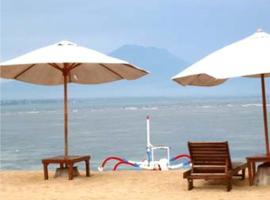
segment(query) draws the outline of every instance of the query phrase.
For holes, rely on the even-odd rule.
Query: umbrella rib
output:
[[[114,71],[104,64],[100,64],[102,63],[98,64],[103,67],[112,73],[118,76],[122,79],[126,79],[118,73]]]
[[[70,71],[79,66],[80,65],[82,64],[80,63],[75,63],[71,64],[67,69],[68,69],[68,75],[69,79],[68,77],[68,82],[71,82],[71,78],[72,80]]]
[[[148,75],[148,72],[144,70],[138,68],[134,68],[132,65],[128,64],[122,64],[130,68],[138,70],[144,73],[147,73]]]
[[[58,65],[54,63],[50,63],[48,64],[56,69],[61,71],[62,73],[63,71],[63,69],[58,66]]]
[[[23,74],[29,70],[36,65],[34,64],[31,65],[22,71],[13,78],[16,79]]]
[[[77,63],[76,65],[75,63],[73,64],[69,67],[69,71],[70,71],[79,66],[80,64],[81,66],[81,63]]]

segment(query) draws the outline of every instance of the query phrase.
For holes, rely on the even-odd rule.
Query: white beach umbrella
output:
[[[263,103],[264,124],[265,134],[266,153],[270,155],[268,131],[266,99],[265,90],[265,78],[270,76],[270,35],[262,30],[258,30],[257,32],[250,36],[214,52],[192,65],[181,72],[171,79],[184,86],[188,85],[199,86],[213,86],[218,85],[230,78],[241,77],[252,77],[261,79]]]
[[[63,41],[52,45],[38,49],[16,58],[0,63],[0,78],[14,79],[35,84],[48,85],[55,85],[64,84],[64,126],[65,148],[65,156],[68,156],[68,120],[67,97],[67,83],[92,84],[96,84],[109,82],[123,79],[132,80],[139,78],[147,74],[148,72],[132,65],[125,61],[111,57],[90,49],[76,45],[77,44],[67,41]]]

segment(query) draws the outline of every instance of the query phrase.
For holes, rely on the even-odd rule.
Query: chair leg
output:
[[[242,169],[242,180],[246,179],[245,178],[246,169]]]
[[[188,190],[192,190],[193,188],[193,179],[188,178],[187,180],[188,182]]]
[[[68,174],[69,180],[72,180],[73,178],[73,174],[74,176],[73,172],[74,174],[73,169],[73,163],[70,163],[68,166]]]
[[[228,177],[227,180],[227,191],[229,192],[232,188],[232,177]]]

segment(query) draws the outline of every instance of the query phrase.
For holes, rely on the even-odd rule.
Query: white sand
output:
[[[247,180],[243,181],[237,180],[233,181],[233,188],[231,192],[226,192],[226,188],[224,184],[217,184],[212,182],[200,181],[195,181],[195,188],[191,191],[187,191],[187,187],[186,180],[183,180],[181,171],[169,171],[165,172],[155,171],[138,171],[98,172],[93,172],[89,178],[83,176],[76,177],[71,182],[65,178],[52,178],[53,175],[51,171],[49,180],[43,180],[43,171],[0,171],[0,177],[1,181],[0,198],[4,200],[62,200],[93,200],[97,199],[104,200],[110,199],[119,200],[124,199],[135,200],[148,200],[171,199],[184,200],[188,199],[197,200],[201,199],[204,200],[220,200],[233,199],[238,200],[250,199],[254,200],[261,199],[270,199],[270,186],[248,186]]]

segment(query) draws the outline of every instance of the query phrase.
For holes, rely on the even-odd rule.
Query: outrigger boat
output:
[[[180,154],[171,158],[170,155],[170,147],[161,145],[156,146],[151,144],[150,139],[150,118],[148,115],[146,118],[146,128],[147,138],[146,153],[147,159],[146,159],[142,161],[134,161],[126,159],[116,156],[111,156],[104,159],[100,166],[98,168],[99,171],[103,171],[105,167],[106,164],[110,161],[117,161],[114,166],[112,170],[116,171],[120,165],[126,165],[134,167],[139,169],[152,170],[165,170],[181,168],[189,167],[190,165],[190,156],[186,154]],[[166,151],[166,157],[162,158],[158,160],[155,160],[155,151],[157,150],[161,150]]]

